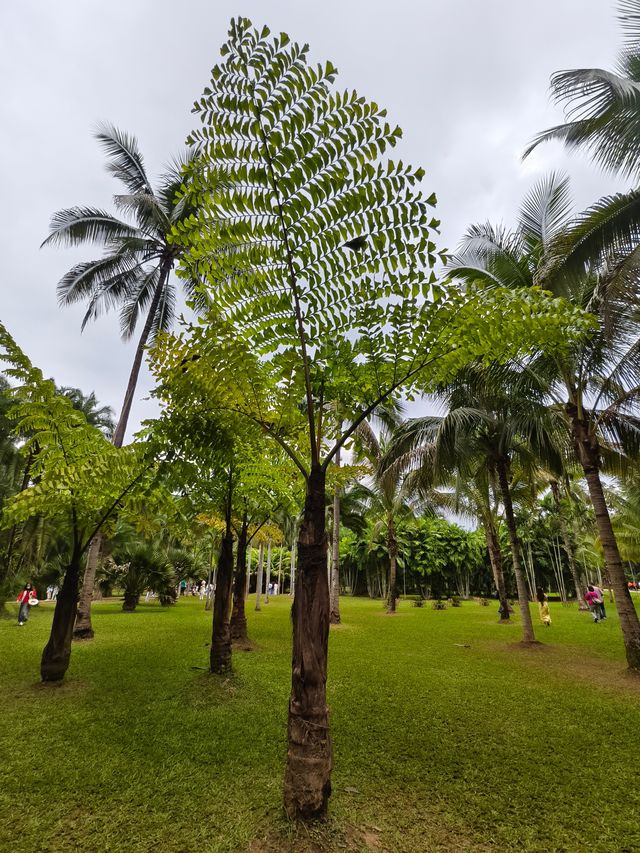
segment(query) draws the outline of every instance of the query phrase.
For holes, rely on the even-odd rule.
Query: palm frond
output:
[[[520,229],[526,249],[534,252],[541,248],[541,255],[545,254],[551,241],[564,229],[567,224],[572,204],[569,177],[553,172],[539,180],[524,198],[520,213]]]
[[[50,233],[40,246],[55,245],[75,246],[88,242],[106,243],[126,238],[140,238],[139,229],[114,217],[101,209],[79,206],[58,211],[53,216],[50,223]]]
[[[97,128],[95,136],[101,144],[109,159],[107,170],[124,183],[130,193],[144,192],[153,195],[153,190],[146,175],[143,158],[135,137],[121,131],[109,123],[100,123]]]

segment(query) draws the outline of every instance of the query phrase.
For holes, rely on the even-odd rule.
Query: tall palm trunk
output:
[[[341,620],[339,606],[339,556],[340,534],[340,519],[341,491],[338,485],[336,485],[333,498],[333,517],[332,540],[331,566],[330,573],[330,624],[339,624]],[[334,457],[335,464],[339,469],[341,462],[340,450],[339,448]]]
[[[272,550],[272,544],[269,540],[267,551],[266,576],[265,583],[265,605],[269,603],[269,590],[271,570]]]
[[[567,555],[570,570],[575,588],[579,609],[586,609],[587,606],[584,598],[585,588],[584,590],[574,556],[574,552],[566,522],[561,505],[559,483],[552,479],[550,486],[556,510],[558,514],[559,523],[564,549]]]
[[[508,461],[505,457],[498,457],[496,464],[500,492],[505,513],[505,519],[508,532],[517,587],[519,606],[522,620],[523,636],[523,642],[531,643],[535,642],[535,638],[529,605],[526,579],[521,560],[521,548],[515,520],[509,482]]]
[[[332,756],[326,699],[326,688],[329,621],[329,592],[327,578],[327,540],[325,526],[325,469],[315,463],[308,478],[303,519],[298,540],[298,569],[295,582],[295,593],[292,609],[293,632],[292,683],[288,717],[288,751],[284,785],[284,805],[289,818],[309,819],[323,816],[326,812],[331,789]]]
[[[387,606],[387,613],[392,614],[396,612],[397,588],[397,540],[396,531],[393,513],[389,511],[387,517],[387,544],[389,559],[389,580]]]
[[[248,641],[246,613],[245,609],[247,578],[247,558],[248,524],[247,512],[243,518],[237,545],[236,570],[234,581],[232,613],[230,623],[231,640],[236,641]]]
[[[171,267],[171,260],[165,260],[162,265],[160,276],[136,350],[120,416],[112,438],[113,445],[117,448],[122,447],[142,363],[144,353]],[[94,635],[91,619],[91,606],[100,549],[102,542],[102,532],[98,532],[91,542],[87,558],[81,593],[78,605],[76,622],[73,635],[77,639],[91,639]]]
[[[71,651],[72,635],[78,603],[78,589],[81,566],[81,552],[76,540],[70,562],[66,570],[62,586],[57,597],[49,639],[42,653],[40,670],[42,680],[54,682],[62,680],[69,666]]]
[[[499,610],[501,623],[510,623],[510,610],[504,577],[502,555],[499,539],[494,520],[490,512],[483,518],[483,524],[489,557],[500,604]]]
[[[578,458],[583,469],[595,515],[598,533],[603,549],[606,568],[615,596],[616,607],[619,617],[628,665],[631,670],[640,672],[640,622],[628,589],[625,574],[607,506],[600,476],[600,450],[597,438],[591,429],[587,419],[580,416],[576,407],[567,406],[567,411],[571,418],[572,434]]]

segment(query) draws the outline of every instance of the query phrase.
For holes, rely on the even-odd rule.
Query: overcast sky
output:
[[[7,0],[0,3],[0,230],[2,250],[1,319],[34,362],[59,383],[96,391],[99,400],[119,410],[134,350],[120,341],[116,315],[101,318],[81,335],[82,307],[59,309],[55,284],[74,262],[100,256],[99,249],[39,249],[53,211],[79,203],[108,208],[117,185],[105,171],[103,155],[91,134],[97,121],[107,120],[137,136],[150,174],[157,175],[172,153],[179,151],[194,123],[189,107],[207,83],[231,16],[241,14],[311,45],[312,60],[331,59],[340,71],[339,82],[386,106],[391,120],[401,125],[405,134],[398,156],[426,169],[425,190],[437,192],[442,229],[441,247],[454,247],[470,223],[487,220],[512,224],[522,197],[537,177],[555,167],[572,175],[576,205],[583,207],[620,186],[585,159],[548,144],[522,164],[522,149],[535,133],[562,119],[547,95],[549,76],[560,68],[613,66],[619,43],[614,4],[605,0],[348,0],[246,0],[242,3],[225,0]],[[132,414],[131,427],[154,410],[145,398],[151,382],[145,373]]]

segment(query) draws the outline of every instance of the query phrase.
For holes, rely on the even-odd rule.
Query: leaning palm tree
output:
[[[52,216],[49,235],[41,245],[77,246],[97,242],[104,250],[101,258],[76,264],[63,277],[57,286],[60,305],[88,302],[81,328],[105,311],[114,308],[119,310],[122,336],[126,340],[133,335],[140,319],[144,316],[144,325],[138,342],[121,412],[113,436],[113,442],[118,448],[123,442],[145,349],[160,331],[170,328],[175,317],[176,289],[171,273],[183,250],[171,241],[172,232],[197,211],[193,199],[183,188],[183,170],[193,157],[192,152],[175,159],[154,189],[150,183],[136,139],[108,124],[100,125],[96,136],[107,155],[107,169],[123,185],[124,193],[113,196],[116,210],[132,220],[119,218],[99,208],[81,206],[60,210]],[[205,298],[194,278],[181,278],[186,297],[198,307],[203,307]]]
[[[58,211],[52,218],[49,235],[42,245],[75,246],[98,242],[104,250],[101,258],[76,264],[63,276],[58,285],[59,303],[68,305],[83,301],[89,303],[81,327],[111,308],[119,309],[122,337],[127,340],[133,335],[140,318],[144,316],[144,325],[137,345],[121,412],[112,437],[114,446],[122,447],[145,349],[159,332],[170,328],[175,317],[176,287],[172,277],[172,271],[183,250],[171,241],[171,233],[197,211],[193,198],[183,187],[183,171],[194,156],[191,152],[173,161],[154,190],[146,173],[143,158],[135,138],[108,124],[99,126],[96,136],[107,155],[107,170],[123,185],[124,193],[113,196],[117,212],[130,218],[124,220],[99,208],[80,206]],[[91,541],[74,634],[78,639],[94,636],[89,613],[101,540],[99,535]],[[205,298],[194,278],[182,278],[183,290],[196,309],[204,307]]]
[[[522,369],[538,387],[546,387],[550,404],[561,414],[577,461],[586,481],[605,558],[606,568],[614,590],[629,667],[640,672],[640,622],[630,597],[602,481],[602,470],[619,471],[640,449],[640,420],[635,413],[640,396],[640,322],[638,310],[639,251],[630,228],[625,239],[607,239],[608,228],[620,234],[598,204],[576,218],[571,216],[568,182],[553,175],[538,184],[525,199],[518,224],[512,233],[486,224],[470,228],[457,255],[450,264],[450,274],[466,282],[489,282],[508,287],[532,285],[537,282],[593,315],[594,330],[591,335],[529,360]]]

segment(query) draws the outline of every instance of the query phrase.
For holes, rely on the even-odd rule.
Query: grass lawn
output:
[[[551,605],[553,627],[536,629],[544,645],[527,649],[518,646],[519,626],[498,626],[495,611],[472,602],[441,612],[402,603],[396,617],[385,616],[379,601],[342,599],[343,624],[330,632],[329,689],[335,764],[330,818],[326,825],[309,831],[288,826],[281,813],[281,783],[285,752],[290,659],[289,598],[272,599],[259,614],[249,607],[249,629],[257,651],[235,653],[235,675],[221,680],[206,674],[211,617],[197,599],[181,600],[173,609],[142,603],[135,614],[122,613],[118,601],[94,605],[95,640],[75,646],[66,683],[55,688],[38,684],[39,657],[49,631],[52,605],[38,606],[25,628],[6,620],[0,622],[0,850],[173,853],[354,850],[422,851],[640,851],[638,744],[640,733],[640,683],[625,675],[620,629],[611,605],[607,622],[597,625],[573,608]]]

